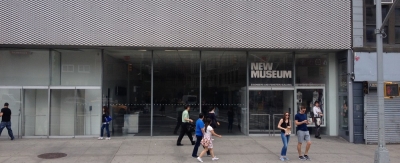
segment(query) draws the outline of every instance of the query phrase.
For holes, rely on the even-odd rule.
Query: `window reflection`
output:
[[[400,43],[400,27],[396,27],[395,30],[395,43]]]
[[[339,97],[340,117],[339,124],[340,130],[348,131],[348,111],[347,96],[341,96]]]
[[[375,26],[366,26],[366,36],[367,42],[374,43],[376,42]],[[390,36],[388,36],[384,38],[383,39],[383,43],[388,43],[388,38]],[[386,26],[384,27],[384,31],[387,35],[389,31],[388,32],[388,27]]]
[[[154,92],[153,96],[154,104],[154,108],[153,135],[169,135],[174,134],[177,123],[180,119],[184,104],[192,105],[189,114],[191,119],[197,119],[199,111],[199,81],[194,79],[199,77],[200,51],[190,51],[166,50],[164,51],[154,51],[153,60],[154,58]]]
[[[51,81],[51,85],[57,86],[61,85],[64,86],[68,85],[69,86],[77,85],[82,86],[88,86],[101,85],[101,50],[85,49],[55,49],[51,51],[52,70]]]
[[[296,84],[306,84],[310,85],[317,84],[324,84],[326,83],[327,75],[327,69],[328,61],[327,54],[319,54],[311,53],[309,54],[296,54]]]
[[[207,114],[210,108],[214,106],[217,108],[215,110],[217,119],[223,127],[218,128],[218,131],[222,134],[242,134],[241,126],[243,126],[242,122],[242,116],[247,116],[241,114],[241,108],[245,108],[246,82],[246,53],[239,51],[202,51],[202,113]]]
[[[151,51],[127,50],[104,50],[104,57],[103,88],[102,90],[103,100],[103,105],[108,107],[113,118],[110,125],[110,131],[114,136],[127,135],[136,135],[143,136],[150,135],[150,130],[151,118],[150,119],[151,106]]]
[[[1,76],[0,81],[0,85],[13,85],[11,86],[20,85],[31,85],[29,86],[48,85],[49,83],[49,50],[44,50],[22,49],[12,49],[8,50],[0,50],[0,72]]]

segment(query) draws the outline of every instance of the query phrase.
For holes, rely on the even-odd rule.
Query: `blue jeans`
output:
[[[0,136],[2,132],[5,127],[7,128],[8,132],[9,135],[12,140],[14,139],[13,133],[11,127],[11,122],[1,122],[0,125]]]
[[[192,153],[192,157],[199,157],[197,156],[198,150],[199,145],[200,147],[200,143],[203,137],[204,136],[200,136],[196,135],[196,142]],[[211,152],[207,151],[207,155],[210,155],[210,153]]]
[[[105,123],[107,124],[102,124],[101,130],[101,134],[100,137],[103,137],[103,132],[105,127],[107,133],[107,137],[110,137],[109,127],[109,123]]]
[[[290,137],[290,135],[284,135],[286,134],[281,132],[281,136],[283,144],[283,146],[281,152],[281,156],[286,156],[287,148]]]

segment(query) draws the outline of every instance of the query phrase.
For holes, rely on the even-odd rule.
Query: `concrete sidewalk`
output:
[[[22,162],[26,163],[35,162],[60,162],[73,163],[94,162],[98,163],[107,162],[120,163],[121,162],[131,163],[197,163],[196,159],[191,157],[193,147],[186,136],[182,141],[185,146],[175,146],[177,137],[169,137],[114,137],[110,140],[98,140],[94,138],[54,139],[18,139],[11,141],[8,139],[0,139],[0,162]],[[203,162],[236,163],[267,163],[280,162],[279,157],[282,144],[280,137],[250,136],[229,136],[214,139],[214,147],[216,156],[220,158],[218,161],[212,161],[210,157],[203,157]],[[374,162],[374,151],[378,145],[356,145],[336,137],[324,137],[320,140],[314,139],[309,154],[311,161],[300,161],[296,150],[297,142],[296,137],[292,135],[289,144],[288,152],[289,162],[340,163],[370,163]],[[400,162],[400,145],[387,145],[389,150],[392,163]],[[67,153],[66,157],[55,159],[41,159],[36,156],[45,153],[51,153],[58,152]],[[200,146],[199,153],[202,149]],[[305,147],[303,144],[303,151]]]

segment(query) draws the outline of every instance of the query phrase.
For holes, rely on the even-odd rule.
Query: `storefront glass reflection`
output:
[[[296,84],[309,85],[321,84],[325,84],[328,76],[327,77],[328,72],[327,69],[328,61],[327,54],[317,54],[311,53],[309,54],[296,54]]]
[[[243,108],[245,108],[246,88],[246,53],[238,51],[202,51],[201,55],[202,59],[202,113],[207,114],[211,107],[216,107],[215,111],[217,119],[220,123],[220,126],[217,126],[218,130],[218,133],[225,134],[243,134],[242,126],[244,125],[242,122],[242,116],[247,116],[241,114]]]
[[[180,130],[175,130],[176,126],[180,126],[177,122],[181,121],[181,113],[183,110],[183,105],[187,104],[191,106],[189,113],[191,119],[195,120],[198,118],[199,108],[199,95],[200,57],[200,52],[198,51],[164,50],[166,51],[154,51],[153,59],[154,63],[154,88],[153,99],[154,103],[153,108],[153,134],[154,136],[178,134]]]
[[[117,136],[137,135],[146,136],[150,135],[151,116],[150,118],[151,106],[151,51],[129,50],[104,50],[104,65],[102,91],[103,101],[103,105],[108,107],[113,118],[110,125],[110,128],[112,135]],[[100,124],[98,126],[100,129]]]
[[[325,105],[324,88],[298,88],[296,91],[296,95],[297,97],[296,102],[297,106],[296,109],[296,113],[299,112],[301,106],[305,106],[307,110],[306,111],[307,117],[309,118],[313,118],[314,116],[313,108],[314,108],[316,102],[318,102],[323,115],[323,117],[321,117],[321,126],[326,126],[326,118],[324,117],[328,117],[327,112]],[[315,126],[315,123],[312,123],[308,126]]]
[[[293,95],[293,90],[283,90],[271,91],[258,90],[254,91],[249,91],[249,105],[250,109],[249,122],[249,134],[260,133],[266,133],[271,134],[280,133],[280,130],[276,128],[279,121],[283,116],[284,113],[287,112],[291,114],[291,120],[295,117],[292,113],[293,103],[294,98]]]

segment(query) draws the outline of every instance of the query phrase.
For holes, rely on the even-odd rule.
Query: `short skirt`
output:
[[[211,137],[207,136],[204,136],[201,141],[201,143],[200,141],[201,145],[205,146],[203,147],[213,148],[213,145]]]

